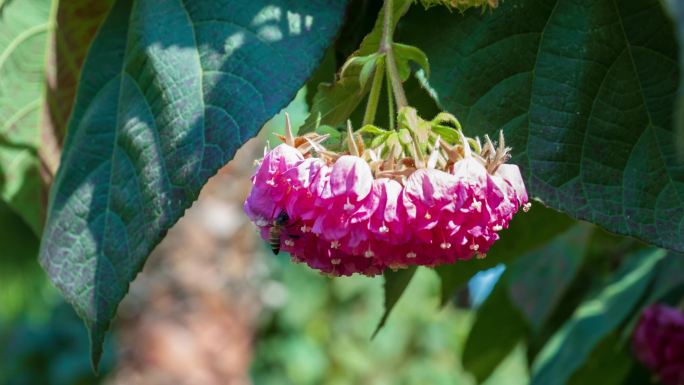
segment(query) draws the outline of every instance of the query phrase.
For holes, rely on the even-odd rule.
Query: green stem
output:
[[[383,79],[384,79],[384,60],[379,59],[376,65],[375,71],[373,77],[373,81],[369,95],[363,120],[363,125],[372,124],[374,123],[381,92]]]
[[[388,77],[390,81],[398,109],[408,105],[407,100],[397,68],[392,46],[392,39],[394,31],[392,27],[393,0],[385,0],[384,9],[383,32],[380,47],[380,52],[385,53],[387,72]]]
[[[390,130],[394,131],[396,129],[395,124],[394,101],[392,92],[390,92],[391,86],[391,81],[389,77],[387,77],[387,94],[388,106],[389,126]]]

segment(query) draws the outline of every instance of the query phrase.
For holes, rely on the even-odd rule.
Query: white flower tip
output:
[[[462,131],[458,130],[459,135],[463,146],[464,156],[465,157],[467,158],[472,156],[471,148],[467,139],[463,133]]]
[[[440,135],[436,137],[434,146],[427,163],[427,168],[434,169],[436,165],[439,158],[439,151],[441,139]]]
[[[523,204],[523,211],[528,213],[531,208],[531,202],[530,202]]]
[[[286,111],[285,113],[285,140],[286,144],[287,144],[294,147],[294,136],[292,130],[290,118],[288,113]]]

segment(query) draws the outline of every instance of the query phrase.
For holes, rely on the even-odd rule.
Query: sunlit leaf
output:
[[[665,255],[666,251],[655,249],[645,249],[630,256],[607,284],[584,301],[565,324],[547,343],[538,356],[533,366],[531,385],[564,384],[586,361],[604,338],[614,331],[632,311],[644,294],[654,276],[654,267]]]
[[[50,208],[39,259],[51,278],[73,305],[90,330],[93,362],[98,362],[105,333],[118,305],[153,248],[197,197],[206,180],[232,158],[238,147],[257,133],[262,124],[290,101],[316,67],[331,39],[335,36],[345,9],[345,1],[291,1],[247,2],[118,0],[96,36],[85,63],[60,167],[51,195]]]
[[[112,1],[101,1],[93,2],[82,0],[61,1],[55,8],[49,0],[32,1],[12,1],[2,4],[0,15],[0,118],[0,198],[7,202],[30,226],[35,234],[41,234],[46,208],[46,188],[59,161],[59,146],[66,130],[66,123],[71,110],[81,67],[89,44]]]

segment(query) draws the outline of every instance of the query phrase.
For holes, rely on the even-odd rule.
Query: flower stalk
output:
[[[397,110],[409,105],[404,91],[397,67],[392,46],[393,42],[393,37],[394,31],[392,22],[393,4],[393,0],[385,0],[384,9],[383,31],[379,51],[385,54],[386,62],[387,74],[391,84],[397,107]]]

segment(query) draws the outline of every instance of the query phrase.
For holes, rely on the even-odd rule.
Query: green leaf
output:
[[[351,115],[369,91],[369,82],[361,83],[361,71],[364,66],[351,65],[342,72],[339,80],[333,83],[320,83],[318,89],[311,106],[310,114],[299,132],[303,133],[312,132],[317,123],[328,125],[335,127],[346,121]],[[380,10],[373,29],[363,40],[358,50],[353,53],[349,60],[353,61],[357,58],[376,54],[379,48],[382,35],[384,8]],[[396,0],[393,4],[394,11],[392,21],[394,26],[402,15],[407,11],[411,4],[412,0]],[[366,68],[367,73],[371,68]]]
[[[14,1],[3,3],[0,15],[0,118],[0,198],[9,204],[29,225],[36,235],[41,233],[46,209],[46,188],[50,181],[49,175],[57,166],[59,155],[59,144],[64,134],[66,122],[71,109],[77,81],[86,50],[111,1],[99,1],[95,3],[83,0],[63,1],[56,7],[58,1],[38,0],[31,2]]]
[[[477,272],[491,268],[501,263],[505,264],[524,254],[541,246],[548,241],[571,226],[575,222],[564,215],[547,208],[540,204],[534,204],[530,212],[517,214],[511,222],[509,228],[500,232],[501,238],[492,245],[485,259],[473,259],[466,261],[459,261],[452,265],[440,266],[435,269],[441,278],[442,282],[442,302],[446,303],[457,289],[467,282]]]
[[[557,306],[565,291],[573,280],[581,265],[586,252],[587,242],[593,230],[592,226],[585,224],[578,224],[543,247],[519,258],[510,265],[506,274],[511,300],[525,317],[534,331],[539,332],[550,315]]]
[[[417,47],[399,43],[393,43],[393,48],[395,55],[396,63],[401,79],[404,81],[408,79],[411,72],[410,61],[417,63],[425,72],[425,76],[429,77],[430,71],[428,59],[425,53]]]
[[[634,360],[630,349],[622,344],[618,333],[613,333],[607,337],[596,347],[580,369],[575,372],[568,382],[569,385],[599,384],[604,385],[624,385],[624,381],[629,374],[634,364]]]
[[[400,269],[395,271],[387,270],[383,273],[384,281],[385,310],[371,338],[375,337],[385,324],[392,310],[398,301],[413,277],[416,271],[416,266],[411,266],[404,269]]]
[[[658,0],[576,2],[568,0],[522,1],[504,1],[494,12],[469,11],[463,16],[438,8],[423,12],[409,12],[398,28],[405,33],[398,39],[422,48],[428,56],[432,72],[429,84],[442,107],[458,116],[467,135],[494,134],[503,127],[509,145],[513,146],[514,162],[522,168],[529,193],[551,207],[564,211],[574,217],[597,223],[613,232],[634,236],[654,244],[684,252],[684,166],[676,160],[672,128],[673,110],[678,82],[678,57],[673,25]]]
[[[465,369],[474,375],[478,383],[484,382],[515,347],[527,332],[527,326],[525,320],[513,303],[509,295],[508,284],[504,275],[497,284],[486,300],[477,311],[477,317],[467,338],[462,356],[462,362]]]
[[[481,382],[488,378],[499,365],[525,336],[529,329],[537,334],[544,323],[559,301],[578,269],[585,254],[586,242],[593,228],[585,224],[577,224],[564,233],[551,240],[546,246],[523,255],[510,264],[491,294],[477,312],[477,318],[467,340],[463,357],[463,366]]]
[[[557,333],[547,343],[538,356],[533,366],[531,385],[555,384],[564,384],[586,361],[597,346],[625,320],[645,293],[654,275],[654,267],[666,254],[665,250],[645,249],[630,256],[623,264],[610,281],[597,292],[585,300],[576,310],[573,315]]]
[[[41,247],[40,261],[52,280],[84,320],[90,331],[93,364],[97,364],[106,330],[130,283],[141,269],[149,253],[196,198],[207,179],[232,158],[241,144],[256,134],[263,124],[290,101],[316,67],[326,48],[337,32],[345,7],[345,1],[227,1],[220,5],[214,1],[142,0],[118,0],[96,36],[85,63],[58,174],[51,195],[49,215]]]
[[[46,281],[36,261],[39,245],[39,240],[21,217],[0,199],[0,250],[0,331],[4,323],[20,315],[25,315],[35,302],[40,302],[34,297],[45,285]]]
[[[0,198],[9,204],[30,226],[36,234],[40,234],[43,215],[40,203],[43,194],[39,168],[38,149],[40,145],[40,127],[41,111],[45,89],[44,76],[44,68],[47,37],[51,27],[50,18],[50,0],[42,0],[31,3],[14,1],[4,4],[0,13],[0,116],[3,120],[0,124]]]
[[[679,85],[678,96],[675,106],[675,117],[676,139],[679,160],[684,162],[684,3],[677,0],[665,0],[662,4],[667,5],[674,22],[676,26],[676,30],[679,44],[679,64],[680,62],[679,73],[680,81]]]

